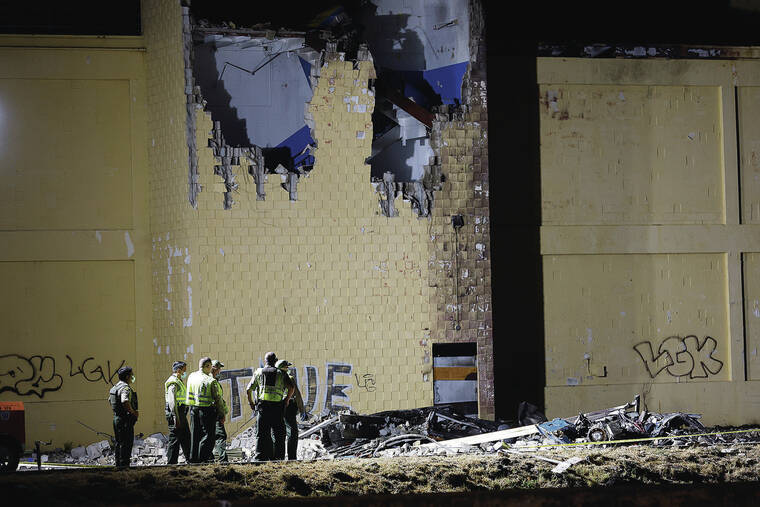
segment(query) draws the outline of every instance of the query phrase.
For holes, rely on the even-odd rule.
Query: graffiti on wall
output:
[[[672,377],[706,378],[710,375],[717,375],[722,369],[724,363],[713,356],[717,346],[717,340],[707,335],[701,342],[694,334],[683,338],[676,336],[666,338],[659,346],[655,356],[652,342],[646,341],[636,344],[633,348],[641,359],[649,375],[653,379],[664,371]]]
[[[9,391],[21,396],[28,396],[35,395],[42,399],[46,392],[53,392],[62,389],[64,378],[56,369],[56,359],[51,356],[36,355],[28,357],[17,354],[0,355],[0,393]],[[96,361],[94,357],[88,357],[82,360],[75,360],[70,355],[66,354],[69,365],[69,377],[78,377],[89,383],[97,383],[102,382],[107,385],[113,385],[118,371],[126,362],[125,360],[112,364],[109,359],[103,364]]]
[[[242,414],[242,401],[247,398],[244,391],[248,381],[253,375],[253,368],[242,368],[238,369],[222,370],[217,377],[218,381],[224,386],[227,385],[225,381],[229,380],[230,412],[230,416],[232,421],[239,419]],[[240,382],[244,382],[242,386]]]
[[[364,389],[368,392],[372,392],[376,391],[376,382],[373,374],[365,374],[360,377],[357,373],[354,374],[356,381],[357,387]]]
[[[353,365],[337,362],[327,362],[324,371],[324,377],[320,376],[318,367],[311,365],[304,365],[302,378],[297,368],[291,367],[290,372],[295,379],[301,393],[307,412],[321,411],[332,412],[351,408],[350,399],[350,392],[352,384],[342,379],[350,377],[353,372]],[[232,421],[237,421],[242,417],[244,408],[247,404],[247,396],[245,390],[256,368],[250,367],[237,369],[222,370],[218,378],[225,388],[225,395],[229,397],[230,415]],[[376,390],[374,374],[366,374],[361,376],[356,376],[358,387],[363,388],[370,392]]]
[[[0,355],[0,393],[9,391],[21,396],[28,396],[35,395],[42,399],[46,392],[57,391],[62,387],[63,379],[60,374],[56,373],[56,363],[54,357],[37,355],[28,357],[17,354]]]
[[[110,360],[107,360],[105,370],[103,365],[96,363],[94,357],[89,357],[77,363],[76,369],[74,366],[74,360],[66,353],[66,357],[69,363],[69,376],[72,377],[79,375],[88,382],[95,383],[102,381],[106,384],[113,385],[119,369],[125,365],[126,361],[122,360],[118,365],[112,367]]]

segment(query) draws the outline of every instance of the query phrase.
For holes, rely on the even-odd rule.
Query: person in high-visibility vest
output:
[[[220,412],[222,400],[219,394],[219,389],[213,384],[218,383],[211,374],[212,362],[211,357],[204,357],[199,360],[199,369],[188,376],[186,391],[186,403],[189,407],[190,419],[190,457],[188,461],[193,463],[208,462],[213,461],[213,450],[216,421]]]
[[[224,398],[222,386],[218,381],[218,377],[225,365],[220,360],[213,360],[211,374],[216,380],[215,384],[218,388],[222,411],[216,421],[215,426],[215,442],[213,452],[215,461],[225,462],[228,461],[226,450],[227,439],[227,435],[224,423],[228,408]]]
[[[255,459],[259,461],[268,460],[283,460],[285,456],[285,444],[286,432],[284,420],[284,411],[292,396],[295,388],[294,383],[286,373],[275,367],[277,358],[274,352],[268,352],[265,356],[266,367],[256,370],[246,389],[249,404],[254,412],[258,411],[256,434],[257,441]],[[257,399],[256,403],[252,398],[252,392],[256,393]],[[274,433],[274,444],[272,440],[272,433]]]
[[[186,404],[186,388],[183,380],[187,378],[187,364],[183,361],[175,361],[172,366],[173,373],[165,382],[165,413],[169,431],[167,453],[168,464],[177,464],[180,447],[187,461],[190,457],[190,435],[187,418],[188,408]]]
[[[300,412],[302,421],[308,419],[308,414],[304,405],[302,396],[298,387],[295,379],[289,368],[293,364],[285,360],[278,360],[275,367],[285,372],[291,379],[294,385],[294,393],[290,403],[285,407],[284,420],[286,428],[286,442],[287,456],[288,460],[297,460],[298,436],[299,435],[297,417]]]

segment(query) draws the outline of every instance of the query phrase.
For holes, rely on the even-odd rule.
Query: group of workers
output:
[[[226,447],[227,435],[224,425],[228,409],[218,377],[225,364],[209,357],[199,359],[198,370],[187,375],[187,364],[182,361],[173,362],[171,376],[164,382],[165,412],[169,430],[167,454],[167,464],[177,464],[180,448],[189,463],[227,461]],[[273,351],[265,355],[265,366],[256,370],[246,388],[249,405],[257,417],[255,461],[284,460],[287,453],[288,460],[297,460],[298,434],[297,417],[300,412],[303,421],[308,417],[301,394],[289,369],[292,363],[278,359]],[[134,426],[139,417],[137,395],[132,386],[135,381],[133,369],[127,365],[117,371],[119,382],[109,390],[109,401],[114,413],[115,452],[116,467],[129,467],[134,437]]]

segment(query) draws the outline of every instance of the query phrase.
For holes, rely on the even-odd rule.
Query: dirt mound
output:
[[[146,467],[120,471],[107,468],[16,473],[0,476],[0,488],[5,492],[4,497],[30,504],[44,504],[54,497],[60,505],[92,505],[180,501],[187,500],[244,499],[248,500],[290,497],[306,497],[492,491],[503,491],[519,488],[602,487],[630,484],[664,485],[669,484],[743,482],[760,481],[760,446],[745,444],[732,446],[688,447],[626,446],[554,448],[523,454],[466,455],[445,457],[409,457],[354,459],[221,465]],[[536,458],[538,456],[560,462],[576,456],[582,460],[562,473],[552,473],[553,463]]]

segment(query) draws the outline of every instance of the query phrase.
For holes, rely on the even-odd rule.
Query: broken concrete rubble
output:
[[[95,459],[99,458],[103,455],[103,451],[110,448],[110,445],[108,441],[104,440],[87,446],[86,451],[86,455],[91,459]]]
[[[723,454],[734,452],[733,446],[748,443],[760,443],[760,429],[705,428],[699,421],[700,415],[681,412],[657,413],[641,408],[638,395],[631,402],[606,409],[548,421],[536,408],[525,405],[521,411],[521,421],[530,421],[525,425],[512,427],[504,421],[490,421],[464,415],[458,412],[456,404],[434,406],[415,409],[388,411],[367,415],[357,414],[349,410],[334,414],[325,414],[321,420],[301,425],[298,460],[309,460],[411,456],[443,456],[505,454],[554,463],[553,473],[562,473],[582,460],[572,458],[559,460],[536,453],[539,448],[554,448],[565,445],[588,447],[600,445],[605,447],[630,444],[660,446],[720,446]],[[63,463],[87,465],[113,465],[114,459],[109,442],[104,440],[86,446],[76,447],[67,452],[60,450],[47,453],[49,463]],[[144,438],[141,434],[135,438],[132,456],[132,466],[161,465],[166,464],[167,437],[160,432]],[[238,434],[231,435],[228,445],[229,462],[252,462],[256,446],[255,427],[251,425]],[[180,454],[179,463],[185,463],[185,457]]]
[[[87,455],[86,449],[84,446],[80,446],[75,448],[71,449],[70,455],[71,459],[75,460],[79,460],[83,458],[83,457]]]
[[[113,465],[115,462],[111,442],[103,440],[86,446],[75,447],[68,451],[57,449],[46,454],[48,463],[57,464],[100,465]],[[165,455],[168,442],[167,436],[161,433],[156,433],[144,438],[142,434],[136,435],[133,444],[131,465],[137,466],[166,464],[167,460]],[[185,462],[184,456],[180,455],[180,464]]]

